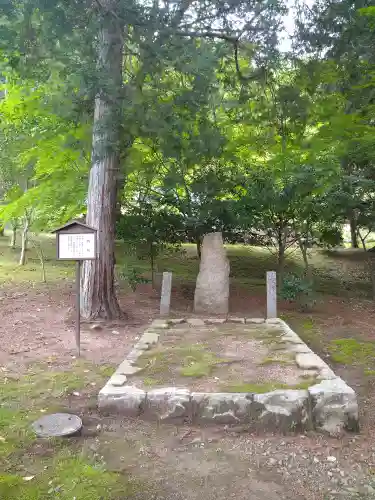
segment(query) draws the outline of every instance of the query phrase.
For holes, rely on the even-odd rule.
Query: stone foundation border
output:
[[[266,320],[258,318],[229,317],[225,319],[215,318],[157,319],[148,327],[131,351],[99,393],[98,404],[100,410],[110,413],[118,413],[129,416],[146,418],[165,422],[199,424],[245,425],[249,431],[264,430],[287,432],[293,430],[315,430],[333,435],[340,435],[344,430],[359,431],[357,398],[353,389],[334,373],[328,365],[306,345],[294,331],[280,318]],[[177,324],[185,323],[197,327],[207,324],[222,324],[227,322],[246,324],[270,324],[278,327],[289,350],[295,354],[295,362],[302,369],[316,371],[318,383],[305,390],[283,389],[261,394],[255,393],[204,393],[192,392],[187,388],[166,387],[145,391],[129,383],[128,378],[142,370],[136,363],[139,357],[159,341],[159,337],[163,330]]]

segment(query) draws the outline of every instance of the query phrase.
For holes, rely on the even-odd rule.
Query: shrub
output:
[[[151,283],[151,280],[143,276],[141,268],[129,268],[124,266],[120,272],[120,278],[127,282],[132,291],[134,292],[139,284],[146,284]]]
[[[313,287],[312,281],[303,276],[298,275],[293,273],[290,273],[284,276],[280,292],[281,299],[287,300],[291,302],[296,302],[302,310],[307,310],[311,308],[315,303]]]

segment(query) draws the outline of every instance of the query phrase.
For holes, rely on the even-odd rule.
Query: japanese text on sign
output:
[[[59,233],[59,259],[78,259],[76,260],[84,259],[93,259],[96,257],[95,252],[95,239],[96,235],[91,233],[79,234],[71,234]]]

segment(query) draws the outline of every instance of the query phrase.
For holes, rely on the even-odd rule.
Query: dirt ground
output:
[[[176,325],[161,332],[158,345],[143,355],[138,362],[144,369],[139,375],[131,378],[135,385],[141,388],[167,386],[187,387],[194,391],[203,392],[267,392],[279,388],[303,388],[307,383],[307,377],[312,380],[317,372],[300,370],[295,362],[293,353],[289,352],[281,339],[283,333],[279,328],[264,324],[260,325],[226,323],[218,325],[191,326],[187,324]]]
[[[82,416],[84,424],[82,437],[74,438],[89,455],[101,456],[108,469],[144,478],[151,486],[150,492],[141,500],[193,500],[204,498],[208,500],[226,500],[233,497],[239,500],[310,500],[375,498],[375,381],[373,377],[364,377],[361,366],[332,366],[358,393],[361,417],[361,434],[334,439],[315,434],[281,436],[272,434],[254,435],[244,434],[242,429],[176,427],[98,414],[96,408],[97,388],[90,387],[75,397],[68,397],[61,402],[66,408]],[[64,288],[6,290],[1,293],[2,317],[0,328],[0,366],[2,370],[22,372],[28,364],[46,362],[57,368],[68,368],[75,355],[72,317],[73,291],[68,286]],[[327,345],[331,338],[346,337],[374,340],[375,310],[372,303],[364,301],[345,301],[329,297],[317,305],[312,321],[310,315],[297,312],[289,305],[282,311],[289,323],[314,349],[331,364]],[[158,298],[145,286],[136,294],[128,295],[122,306],[133,313],[125,324],[102,325],[101,329],[91,329],[91,325],[85,325],[82,332],[83,357],[99,364],[116,364],[121,361],[144,327],[157,312]],[[253,311],[255,317],[264,306],[263,298],[242,295],[243,314]],[[180,311],[187,311],[191,300],[181,292]],[[29,474],[33,473],[34,461],[25,460],[22,467]],[[39,446],[43,450],[45,443],[36,443],[34,453]]]
[[[76,356],[75,335],[74,289],[68,285],[58,287],[51,286],[36,290],[32,288],[8,289],[3,290],[0,297],[2,312],[0,328],[0,336],[2,347],[0,354],[0,365],[19,371],[29,363],[51,360],[56,364],[56,368],[65,364]],[[158,297],[148,287],[140,288],[137,294],[129,293],[125,299],[120,302],[124,311],[129,311],[129,316],[126,322],[101,324],[88,324],[83,322],[81,328],[81,354],[83,358],[96,363],[109,363],[115,365],[122,361],[124,355],[135,342],[138,335],[157,313]]]

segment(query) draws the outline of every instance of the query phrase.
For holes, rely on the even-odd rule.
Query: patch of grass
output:
[[[20,253],[20,249],[12,250],[9,246],[9,239],[5,237],[0,239],[0,282],[5,283],[29,283],[33,284],[38,283],[42,284],[41,281],[42,272],[39,257],[36,249],[31,241],[26,255],[26,263],[23,267],[18,265]],[[74,264],[66,261],[58,261],[56,258],[56,245],[55,238],[51,235],[42,234],[37,237],[38,243],[42,246],[45,259],[45,266],[47,282],[52,282],[65,279],[71,279],[74,275]],[[31,240],[36,238],[33,234]]]
[[[132,499],[143,486],[138,484],[126,475],[107,471],[103,463],[91,460],[81,447],[79,439],[38,439],[31,428],[31,423],[43,414],[55,411],[66,411],[66,396],[74,390],[84,391],[88,388],[105,383],[107,368],[80,361],[71,364],[66,371],[56,372],[48,365],[38,364],[30,368],[24,376],[18,377],[4,376],[0,383],[0,500],[70,500],[74,498],[81,500],[119,500],[123,498]],[[39,453],[45,445],[47,453]],[[39,450],[38,454],[33,453],[34,448]]]
[[[119,474],[107,471],[101,463],[91,463],[88,459],[76,454],[72,451],[65,450],[56,455],[51,462],[33,475],[32,479],[26,480],[18,474],[6,474],[0,475],[0,498],[10,500],[30,500],[53,499],[70,500],[74,498],[81,500],[93,500],[130,498],[136,493],[138,486],[134,481]]]
[[[313,320],[311,317],[303,320],[302,326],[305,332],[315,331],[315,325]]]
[[[375,376],[375,370],[371,369],[365,369],[364,371],[364,375],[367,376]]]
[[[26,446],[35,438],[29,426],[32,420],[38,416],[37,412],[32,412],[19,409],[12,409],[4,407],[0,407],[0,470],[1,468],[1,464],[4,463],[9,455],[17,450]]]
[[[38,364],[31,367],[25,375],[19,378],[15,378],[5,375],[0,383],[0,462],[11,453],[28,445],[36,438],[30,429],[30,423],[48,411],[57,411],[61,406],[61,399],[74,391],[80,391],[92,385],[104,383],[105,379],[100,372],[100,366],[78,361],[74,363],[65,371],[57,372],[47,365]]]
[[[98,368],[99,373],[104,377],[106,377],[110,378],[113,374],[116,368],[116,365],[100,365]]]
[[[196,344],[191,346],[160,347],[154,350],[144,353],[139,360],[140,365],[145,367],[145,379],[156,380],[162,381],[170,372],[175,370],[180,375],[184,377],[200,378],[211,374],[215,367],[221,363],[226,361],[219,358],[206,349],[205,344]]]
[[[296,332],[305,343],[311,347],[313,351],[321,351],[323,342],[322,332],[313,317],[307,317],[307,318],[303,315],[284,314],[282,319],[288,323]]]
[[[348,251],[332,252],[312,248],[309,254],[315,289],[322,293],[346,295],[369,296],[371,289],[370,280],[363,279],[363,270],[364,262],[368,257],[367,252],[355,252],[355,259],[348,258]],[[231,266],[231,278],[232,284],[251,286],[253,291],[257,293],[265,293],[265,272],[276,267],[276,256],[271,254],[266,248],[246,245],[226,245],[227,251]],[[17,283],[29,283],[33,284],[41,282],[41,272],[39,260],[36,250],[32,245],[27,253],[27,262],[25,266],[18,266],[20,249],[13,250],[9,249],[9,237],[1,237],[0,242],[0,282]],[[199,268],[199,264],[194,245],[183,244],[180,252],[172,253],[167,252],[157,258],[156,269],[159,274],[167,270],[172,272],[177,283],[189,283],[194,284]],[[71,280],[74,275],[74,267],[73,263],[56,260],[55,238],[48,234],[41,234],[33,237],[41,247],[45,256],[46,273],[48,282],[54,282],[65,279]],[[144,273],[145,277],[150,277],[150,266],[147,260],[138,260],[134,255],[130,255],[125,244],[118,240],[115,245],[117,268],[128,267],[137,267]],[[303,270],[303,263],[301,257],[295,248],[286,256],[285,271],[300,274]]]
[[[375,354],[375,343],[369,342],[359,341],[353,338],[349,338],[345,339],[336,339],[329,344],[329,349],[331,356],[331,358],[334,362],[346,365],[373,365]]]

